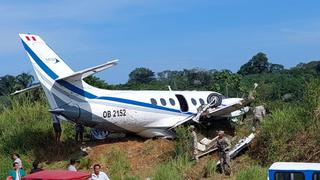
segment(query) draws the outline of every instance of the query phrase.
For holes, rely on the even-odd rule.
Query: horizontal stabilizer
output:
[[[73,81],[80,80],[91,75],[104,70],[109,68],[117,64],[118,60],[113,60],[106,63],[93,67],[89,68],[79,71],[67,76],[56,79],[56,81],[63,80]]]
[[[10,94],[10,95],[14,95],[28,91],[32,90],[33,89],[40,88],[41,86],[41,84],[39,83],[35,83],[37,84],[34,84],[27,88],[15,91],[15,92]]]

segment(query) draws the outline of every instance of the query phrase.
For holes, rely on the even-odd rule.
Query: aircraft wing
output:
[[[231,103],[227,105],[221,105],[217,107],[211,109],[209,105],[205,105],[202,109],[199,109],[197,114],[194,114],[190,116],[185,119],[178,122],[173,126],[169,129],[172,129],[178,126],[187,122],[192,121],[199,123],[199,119],[204,116],[208,118],[213,117],[222,117],[229,116],[231,112],[237,111],[238,110],[249,105],[253,100],[254,99],[251,98],[247,99],[240,99],[236,102]]]
[[[79,71],[67,76],[56,79],[56,81],[63,80],[68,80],[72,81],[76,80],[80,80],[86,77],[96,73],[104,70],[113,66],[117,64],[118,60],[113,60],[106,63],[93,67],[89,68]]]
[[[15,91],[15,92],[10,94],[10,95],[14,95],[28,91],[34,89],[42,87],[41,86],[41,84],[39,83],[35,83],[37,84],[34,84],[27,88]]]
[[[251,99],[243,99],[233,103],[232,104],[224,105],[219,106],[215,108],[210,108],[203,112],[201,116],[213,117],[224,116],[230,114],[230,113],[238,110],[249,105],[253,100]]]

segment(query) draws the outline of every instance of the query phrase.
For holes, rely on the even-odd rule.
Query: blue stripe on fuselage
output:
[[[128,104],[145,107],[168,111],[172,112],[181,113],[179,110],[174,109],[155,105],[138,101],[114,97],[107,97],[105,96],[99,97],[76,86],[64,80],[59,80],[55,82],[57,82],[62,86],[69,90],[73,92],[89,99],[99,99],[117,102]],[[29,54],[35,61],[40,68],[50,77],[54,80],[56,80],[59,76],[55,73],[37,56],[26,43],[22,40],[23,45],[25,49]],[[185,114],[190,115],[194,113],[188,112],[186,112],[182,114]]]

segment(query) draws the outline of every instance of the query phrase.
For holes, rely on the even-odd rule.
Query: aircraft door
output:
[[[180,110],[183,112],[187,112],[188,110],[188,104],[184,96],[180,94],[176,94],[175,96],[176,96],[179,102],[180,106]]]

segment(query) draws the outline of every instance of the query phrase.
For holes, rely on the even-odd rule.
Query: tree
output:
[[[95,87],[105,89],[110,89],[110,88],[107,83],[103,80],[93,75],[89,76],[85,78],[84,79],[85,82]]]
[[[153,80],[155,80],[155,76],[154,72],[147,68],[141,67],[139,68],[137,68],[132,71],[129,75],[129,81],[127,82],[132,83],[143,83],[143,84],[151,82]]]
[[[10,75],[6,75],[2,77],[0,77],[0,93],[1,97],[3,95],[7,95],[14,92],[16,90],[15,86],[16,88],[16,78],[14,76]]]
[[[269,72],[269,66],[268,59],[265,53],[259,52],[254,56],[245,64],[241,66],[239,71],[237,72],[240,74],[245,75],[254,74],[265,73]]]
[[[15,88],[19,89],[23,89],[31,86],[34,80],[34,77],[30,74],[26,73],[22,73],[17,76],[16,77],[16,86]]]

